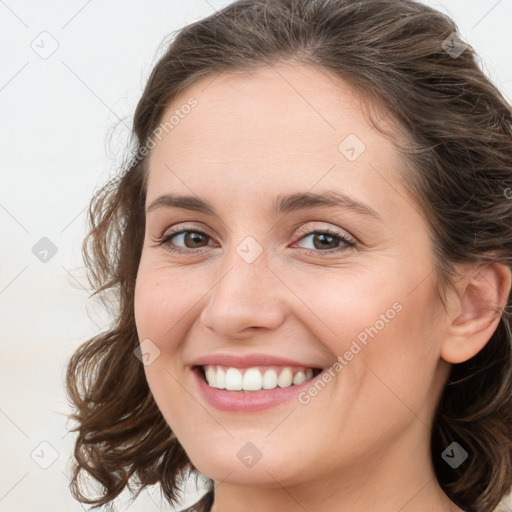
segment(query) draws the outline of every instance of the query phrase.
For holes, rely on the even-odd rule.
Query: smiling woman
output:
[[[473,50],[459,39],[452,20],[432,9],[410,0],[241,0],[180,31],[153,71],[135,112],[136,152],[127,168],[92,199],[89,215],[91,229],[84,243],[84,256],[97,294],[113,289],[119,298],[113,328],[84,343],[69,361],[67,381],[78,431],[71,491],[81,503],[109,504],[126,487],[160,484],[168,503],[177,505],[183,477],[204,475],[210,490],[191,511],[421,512],[426,510],[492,512],[512,486],[512,332],[511,328],[512,204],[506,193],[512,186],[512,108],[478,68]],[[89,497],[78,482],[83,471],[102,485],[99,497]],[[175,112],[183,113],[171,131],[164,128]]]

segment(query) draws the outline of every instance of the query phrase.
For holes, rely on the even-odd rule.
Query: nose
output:
[[[230,258],[224,262],[220,279],[216,283],[210,291],[208,300],[200,315],[200,320],[205,327],[224,339],[242,339],[246,337],[254,336],[256,330],[260,331],[264,329],[272,330],[278,328],[284,322],[286,315],[286,298],[282,296],[286,289],[267,265],[267,260],[262,255],[254,261],[249,264],[235,252]]]

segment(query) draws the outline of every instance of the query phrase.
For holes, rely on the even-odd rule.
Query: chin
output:
[[[220,481],[236,485],[247,486],[256,485],[271,488],[279,488],[293,477],[289,470],[298,462],[296,458],[289,461],[279,460],[262,455],[255,463],[256,459],[250,460],[243,450],[233,449],[227,453],[222,450],[210,450],[208,454],[204,453],[190,453],[189,457],[194,467],[198,471],[207,477],[216,481]],[[250,448],[246,448],[246,453],[250,452]],[[236,454],[241,451],[240,456]]]

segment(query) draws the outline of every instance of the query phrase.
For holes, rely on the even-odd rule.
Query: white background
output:
[[[66,475],[74,437],[66,431],[68,408],[63,386],[65,364],[76,347],[107,325],[107,317],[93,299],[89,299],[80,250],[86,227],[85,211],[94,190],[116,172],[128,135],[133,112],[165,36],[179,28],[212,13],[229,2],[212,0],[122,1],[77,0],[31,1],[0,0],[0,45],[2,56],[0,70],[0,237],[0,331],[1,339],[0,422],[1,436],[0,511],[21,512],[36,510],[70,512],[88,509],[73,500],[68,492]],[[464,39],[478,50],[486,72],[511,102],[512,94],[512,0],[447,0],[425,2],[453,16]],[[158,491],[144,492],[131,508],[122,499],[119,509],[149,512],[172,509],[160,501]],[[49,238],[59,251],[47,263],[40,262],[31,249],[43,237]],[[45,60],[33,50],[44,30],[52,36],[59,48]],[[57,460],[45,470],[30,457],[49,464],[54,450]],[[183,504],[192,504],[197,497],[190,494]]]

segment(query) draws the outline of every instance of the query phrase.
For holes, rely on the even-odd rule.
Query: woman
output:
[[[512,362],[510,316],[512,251],[512,119],[510,106],[479,69],[472,49],[459,39],[453,20],[412,0],[241,0],[180,31],[152,72],[134,115],[135,154],[123,173],[94,196],[90,211],[91,230],[83,246],[95,293],[114,290],[120,299],[113,327],[82,346],[69,362],[67,384],[78,424],[72,492],[82,503],[107,504],[133,482],[139,488],[159,483],[168,501],[177,505],[182,477],[205,475],[210,491],[190,510],[215,511],[493,511],[512,485]],[[103,485],[101,496],[89,498],[77,483],[82,470]]]

